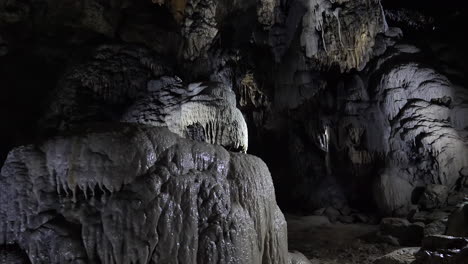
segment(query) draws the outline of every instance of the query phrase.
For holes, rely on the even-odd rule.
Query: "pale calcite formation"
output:
[[[246,152],[248,147],[248,132],[247,125],[241,112],[236,106],[236,101],[234,92],[220,83],[192,83],[185,88],[179,87],[182,92],[180,98],[174,96],[177,100],[173,100],[167,99],[169,94],[177,91],[174,84],[167,87],[157,88],[157,91],[138,101],[123,116],[122,121],[126,122],[147,124],[155,126],[166,126],[173,132],[181,136],[213,144],[221,145],[231,149]]]
[[[116,263],[169,263],[200,264],[219,263],[286,264],[291,262],[287,248],[286,222],[276,203],[271,177],[265,164],[258,158],[244,154],[231,153],[218,146],[183,139],[164,128],[116,124],[90,128],[65,136],[56,137],[39,144],[19,147],[11,151],[1,171],[0,182],[0,245],[16,244],[26,253],[32,263]]]

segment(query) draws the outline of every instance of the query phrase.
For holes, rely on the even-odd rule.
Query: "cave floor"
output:
[[[311,260],[312,264],[372,264],[374,260],[399,248],[388,244],[376,243],[373,238],[379,227],[379,225],[330,223],[326,217],[322,216],[300,216],[287,215],[289,246],[290,251],[299,251]]]

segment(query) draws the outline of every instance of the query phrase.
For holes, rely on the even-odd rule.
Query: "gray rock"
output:
[[[423,223],[410,223],[408,220],[400,218],[385,218],[381,220],[380,229],[380,236],[390,236],[396,239],[399,245],[406,246],[419,246],[424,236],[424,227],[425,227]]]
[[[86,61],[81,65],[72,67],[65,75],[54,95],[51,105],[41,123],[43,128],[66,130],[86,122],[109,121],[117,121],[167,127],[173,132],[181,136],[223,146],[231,150],[246,152],[248,147],[248,136],[247,125],[241,112],[236,106],[236,97],[229,84],[213,82],[184,83],[178,76],[166,76],[171,70],[164,61],[147,49],[128,45],[109,45],[97,48],[92,58]]]
[[[450,214],[444,211],[436,210],[431,212],[427,211],[420,211],[413,214],[410,218],[411,222],[422,222],[426,224],[429,224],[435,221],[438,221],[447,222],[447,221]]]
[[[468,257],[468,248],[459,249],[446,251],[431,251],[423,250],[419,251],[416,255],[416,261],[412,264],[463,264],[467,263]]]
[[[341,215],[339,211],[336,209],[332,207],[327,207],[324,213],[324,215],[328,217],[328,219],[332,222],[336,222]]]
[[[410,208],[411,200],[411,195],[414,188],[410,182],[404,178],[400,177],[399,172],[395,170],[387,170],[383,173],[382,173],[376,181],[373,187],[373,191],[376,202],[381,211],[387,215],[396,215],[400,216],[405,215],[409,212]]]
[[[247,125],[241,112],[236,106],[236,99],[235,94],[230,88],[220,83],[196,83],[190,84],[186,87],[179,87],[177,90],[172,81],[164,85],[164,79],[158,83],[153,82],[151,86],[152,92],[142,99],[137,100],[127,111],[123,116],[121,121],[126,122],[168,127],[173,132],[181,136],[192,139],[198,139],[208,143],[221,145],[229,149],[246,152],[248,147],[248,134]],[[178,90],[180,90],[180,95],[173,95]],[[182,85],[179,81],[178,85]]]
[[[361,213],[355,213],[357,214],[353,214],[351,215],[355,218],[356,222],[361,223],[368,223],[370,220],[371,219],[367,216]]]
[[[415,256],[414,255],[418,252],[420,248],[416,247],[411,247],[413,248],[403,248],[392,252],[382,257],[375,260],[373,264],[409,264],[416,260]]]
[[[426,209],[430,209],[439,208],[447,204],[447,200],[449,192],[449,190],[447,186],[441,185],[431,184],[427,186],[424,192],[418,202],[418,203],[422,208]]]
[[[447,227],[447,221],[438,220],[426,225],[424,229],[424,236],[441,235],[445,234]]]
[[[290,260],[289,264],[311,264],[311,262],[301,253],[297,251],[293,251],[295,252],[289,252]]]
[[[423,241],[423,246],[420,251],[416,255],[416,260],[413,264],[464,264],[468,259],[468,239],[461,237],[442,236],[434,236],[426,237]]]
[[[454,206],[459,204],[463,201],[465,197],[465,193],[461,192],[452,192],[454,193],[450,193],[449,197],[448,195],[447,204],[450,206]]]
[[[276,203],[272,181],[266,165],[259,159],[249,155],[230,153],[220,147],[183,139],[165,129],[131,125],[105,125],[92,128],[84,128],[67,136],[60,136],[36,145],[21,146],[11,151],[1,171],[0,184],[0,208],[0,245],[17,243],[35,263],[148,263],[278,263],[285,264],[290,262],[287,247],[286,222]]]
[[[468,246],[468,238],[461,237],[457,237],[441,235],[432,235],[434,236],[429,236],[424,238],[422,242],[422,247],[427,250],[431,250],[431,251],[443,249],[459,249],[464,248]]]
[[[387,26],[380,1],[365,2],[360,0],[356,1],[345,0],[340,2],[341,6],[335,7],[330,1],[320,0],[299,2],[285,6],[278,6],[283,8],[277,27],[271,30],[269,40],[277,61],[281,61],[283,56],[293,42],[293,38],[298,28],[302,29],[300,33],[300,47],[304,52],[302,60],[307,59],[315,62],[316,68],[324,69],[334,64],[339,65],[342,71],[346,71],[355,68],[361,69],[370,58],[376,34],[387,31]],[[346,47],[352,47],[353,52]],[[362,25],[366,25],[363,29]]]

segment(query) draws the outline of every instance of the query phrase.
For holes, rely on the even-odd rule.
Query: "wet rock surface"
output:
[[[448,263],[458,264],[465,263],[468,259],[468,239],[462,237],[440,236],[428,236],[423,241],[422,247],[418,253],[416,253],[416,260],[413,264],[418,264],[427,263],[431,264]]]
[[[291,220],[292,248],[301,250],[313,262],[368,263],[403,246],[420,246],[424,238],[442,235],[466,236],[466,202],[468,191],[468,42],[460,37],[466,29],[467,10],[461,2],[385,0],[269,0],[248,1],[180,0],[90,0],[73,2],[53,0],[0,1],[0,115],[0,163],[3,167],[0,211],[2,232],[0,257],[14,263],[28,257],[34,263],[106,263],[125,262],[234,263],[307,262],[298,252],[288,257],[283,218],[277,208],[266,166],[256,158],[227,152],[248,152],[263,158],[272,174],[276,195],[283,210],[313,216]],[[419,262],[461,261],[466,250],[431,248],[417,256]],[[387,261],[409,261],[410,255],[403,248]],[[375,231],[371,241],[360,236]],[[335,243],[334,237],[343,237],[345,244]]]
[[[2,223],[1,244],[18,244],[33,263],[145,263],[149,262],[180,263],[289,263],[287,245],[286,222],[275,201],[273,185],[267,168],[261,160],[251,156],[226,152],[223,148],[182,139],[165,129],[126,125],[119,125],[85,129],[75,134],[51,139],[39,145],[32,145],[16,148],[9,155],[2,169],[0,183],[2,194],[0,217]]]

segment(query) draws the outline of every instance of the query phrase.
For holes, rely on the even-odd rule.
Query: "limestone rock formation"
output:
[[[0,137],[0,164],[3,168],[0,180],[0,243],[0,258],[19,263],[27,256],[34,263],[126,263],[130,262],[229,263],[307,263],[304,256],[295,253],[288,257],[283,218],[277,208],[269,175],[264,164],[254,157],[229,152],[248,152],[262,158],[271,170],[280,206],[289,211],[319,215],[331,222],[378,224],[383,217],[381,239],[392,244],[417,245],[423,237],[447,234],[458,236],[465,235],[466,210],[464,205],[468,191],[468,48],[468,42],[460,37],[468,11],[455,2],[443,6],[436,0],[225,0],[88,0],[75,2],[59,0],[0,0]],[[450,251],[431,248],[426,255],[428,262]]]
[[[236,98],[234,92],[228,87],[223,87],[223,83],[197,83],[189,84],[187,88],[180,87],[181,83],[176,80],[168,81],[168,84],[159,84],[172,79],[164,78],[162,80],[150,82],[147,88],[152,92],[146,97],[137,101],[123,116],[122,121],[127,122],[147,124],[155,126],[166,126],[173,132],[188,138],[213,144],[218,144],[233,150],[247,151],[248,143],[248,135],[247,126],[241,112],[236,106]]]
[[[43,119],[43,126],[66,130],[73,126],[87,122],[110,121],[119,121],[169,127],[171,131],[185,137],[200,141],[222,145],[232,150],[247,151],[248,143],[247,126],[240,110],[236,108],[236,97],[231,87],[226,84],[214,82],[185,84],[178,76],[169,77],[164,74],[172,74],[172,69],[159,57],[147,49],[130,46],[107,45],[97,49],[91,59],[83,64],[72,68],[63,78],[55,92],[50,109]]]
[[[286,234],[286,222],[275,201],[273,184],[266,165],[259,159],[249,155],[230,153],[221,147],[183,139],[165,129],[131,125],[107,125],[80,130],[69,135],[56,137],[37,145],[22,146],[11,151],[1,171],[0,188],[2,195],[0,204],[1,238],[0,245],[16,244],[27,254],[32,263],[263,263],[289,263]]]
[[[362,69],[370,58],[376,35],[387,30],[387,26],[380,1],[352,1],[344,0],[340,1],[318,0],[311,1],[296,1],[284,6],[270,34],[270,44],[277,60],[281,60],[289,48],[296,47],[292,45],[296,29],[301,28],[299,46],[304,49],[303,57],[298,60],[305,65],[310,62],[311,68],[320,69],[325,69],[335,65],[339,66],[343,72],[355,68]]]

